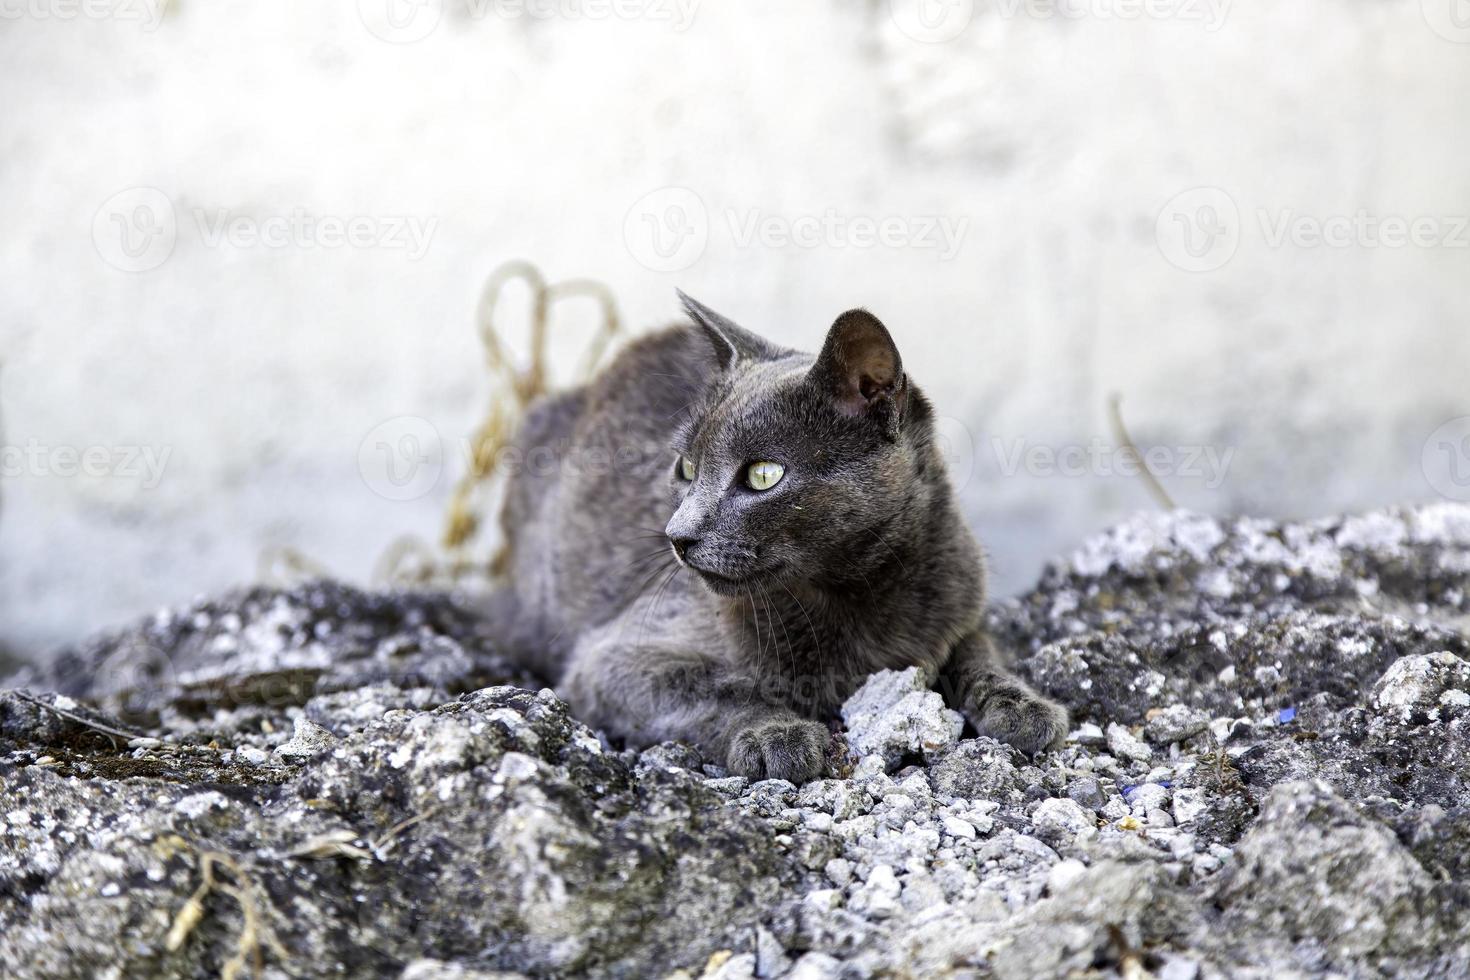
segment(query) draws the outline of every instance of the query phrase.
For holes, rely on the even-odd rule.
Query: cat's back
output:
[[[666,488],[675,461],[670,446],[670,435],[700,396],[714,366],[709,344],[692,327],[676,326],[633,340],[589,383],[535,402],[520,426],[511,447],[509,475],[501,520],[508,560],[506,568],[521,605],[521,612],[552,647],[568,646],[578,633],[609,618],[629,603],[672,554],[662,532],[671,511]]]

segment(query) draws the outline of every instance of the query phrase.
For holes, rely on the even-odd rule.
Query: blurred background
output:
[[[0,230],[0,648],[29,659],[91,630],[260,576],[262,555],[288,546],[350,581],[368,582],[383,550],[403,533],[434,539],[494,384],[474,329],[484,277],[507,259],[531,259],[552,280],[589,277],[607,285],[630,332],[673,320],[676,286],[782,343],[814,349],[837,312],[864,304],[890,324],[910,372],[936,401],[966,509],[991,555],[996,592],[1025,589],[1045,560],[1134,509],[1160,506],[1134,472],[1109,412],[1110,395],[1172,502],[1203,513],[1310,517],[1444,495],[1470,500],[1470,116],[1470,4],[1463,0],[1320,0],[1242,4],[1218,0],[338,0],[0,0],[0,183],[6,220]],[[569,381],[599,317],[590,301],[556,308],[550,362]],[[525,295],[512,289],[498,316],[515,357],[524,358]]]

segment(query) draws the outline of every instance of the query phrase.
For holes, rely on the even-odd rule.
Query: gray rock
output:
[[[1025,790],[1016,765],[1021,757],[1007,745],[984,738],[964,741],[931,768],[934,789],[940,795],[1003,802],[1020,802]]]
[[[1115,755],[1140,762],[1150,762],[1153,757],[1152,749],[1144,742],[1132,734],[1125,726],[1110,722],[1106,730],[1108,747]]]
[[[864,884],[854,891],[850,904],[853,909],[875,919],[887,919],[899,911],[900,885],[891,866],[881,863],[870,871]]]
[[[1106,804],[1107,799],[1098,780],[1092,777],[1084,777],[1072,781],[1067,785],[1066,796],[1086,809],[1097,811]]]
[[[789,980],[835,980],[842,975],[841,962],[832,956],[818,952],[808,952],[799,959],[793,969],[787,976]]]
[[[1054,798],[1040,801],[1032,815],[1032,820],[1041,839],[1068,841],[1094,831],[1096,825],[1095,818],[1086,810],[1070,799]]]
[[[1130,951],[1182,941],[1195,924],[1188,901],[1160,867],[1109,862],[1099,863],[1073,878],[1067,887],[1016,916],[1010,927],[1009,939],[990,961],[994,976],[1007,979],[1090,975],[1099,964],[1118,963]]]
[[[639,764],[657,766],[662,768],[697,772],[701,770],[704,760],[698,751],[685,743],[675,742],[668,742],[651,747],[640,754]]]
[[[1170,792],[1168,788],[1162,785],[1154,783],[1145,783],[1126,789],[1124,796],[1131,810],[1137,815],[1154,809],[1162,809],[1168,806],[1170,798]]]
[[[1230,928],[1245,936],[1306,937],[1318,941],[1328,962],[1343,965],[1363,956],[1434,951],[1448,942],[1433,913],[1434,881],[1388,829],[1364,817],[1322,783],[1299,782],[1278,784],[1266,799],[1257,822],[1236,847],[1233,864],[1214,892]]]
[[[218,972],[245,930],[240,903],[216,896],[176,950],[167,939],[209,859],[217,879],[246,897],[259,919],[263,957],[282,966],[285,948],[300,975],[325,975],[336,962],[358,975],[394,975],[393,960],[479,958],[487,948],[498,950],[493,968],[645,975],[673,962],[694,963],[747,932],[780,894],[780,858],[756,819],[726,808],[695,779],[665,772],[636,784],[628,768],[601,753],[592,734],[571,720],[560,702],[508,688],[490,688],[427,713],[396,712],[310,760],[277,786],[259,766],[215,764],[214,781],[239,785],[232,796],[156,779],[82,781],[33,765],[0,764],[5,793],[6,833],[0,840],[0,892],[29,894],[25,908],[0,904],[0,961],[18,965],[16,976],[92,976],[114,968],[126,975],[179,977]],[[127,764],[101,750],[93,753],[95,772]],[[175,780],[188,774],[189,760],[170,761]],[[691,833],[700,835],[698,853],[687,850]]]
[[[930,689],[926,679],[917,667],[901,671],[881,671],[869,677],[862,687],[847,700],[841,711],[849,743],[860,755],[880,755],[891,770],[906,756],[922,755],[926,760],[940,757],[955,745],[963,727],[963,718],[944,704],[943,696]]]
[[[426,593],[365,593],[331,583],[230,593],[88,641],[0,689],[0,959],[8,977],[217,976],[262,959],[265,976],[472,980],[509,976],[852,977],[875,975],[1470,976],[1470,714],[1463,711],[1470,507],[1439,505],[1303,524],[1144,514],[1051,565],[1034,591],[991,609],[988,622],[1031,682],[1069,704],[1077,727],[1065,747],[1037,763],[988,738],[960,740],[957,721],[913,674],[885,673],[848,706],[856,763],[807,786],[732,778],[688,747],[670,743],[639,752],[606,743],[504,658],[471,604]],[[207,864],[214,883],[193,907]]]
[[[1069,740],[1086,746],[1100,746],[1106,744],[1106,738],[1103,729],[1095,723],[1085,722],[1078,726],[1069,736]]]
[[[1168,955],[1157,972],[1158,980],[1197,980],[1200,975],[1200,967],[1198,962],[1187,957],[1172,955]]]
[[[1157,745],[1166,745],[1184,741],[1203,732],[1208,728],[1210,719],[1205,712],[1182,705],[1171,705],[1158,711],[1150,716],[1144,728],[1144,735],[1151,742]]]
[[[1048,872],[1047,881],[1047,892],[1054,896],[1065,892],[1085,876],[1088,867],[1078,859],[1066,859],[1059,862]]]
[[[1209,805],[1208,797],[1204,790],[1196,788],[1180,788],[1172,793],[1172,814],[1176,824],[1182,826],[1191,826]]]
[[[1373,687],[1372,703],[1377,710],[1404,724],[1419,724],[1450,719],[1470,712],[1470,662],[1447,651],[1403,657],[1393,663]]]
[[[258,587],[160,613],[134,628],[102,634],[73,649],[60,651],[30,684],[74,696],[84,695],[116,717],[146,719],[173,706],[207,703],[214,707],[281,706],[304,703],[311,695],[387,684],[399,689],[428,688],[447,698],[494,683],[516,683],[536,689],[536,681],[497,652],[495,639],[474,609],[450,594],[405,591],[371,593],[321,580],[289,590]]]

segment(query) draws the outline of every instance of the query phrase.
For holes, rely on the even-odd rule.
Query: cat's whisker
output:
[[[668,572],[669,568],[668,564],[662,564],[655,567],[651,573],[623,596],[621,601],[626,605],[631,606],[636,604],[641,597],[645,596],[652,585]],[[631,621],[625,619],[619,625],[619,634],[620,640],[632,626]],[[640,623],[639,629],[641,634],[642,627]]]
[[[753,592],[748,585],[745,589],[757,640],[757,657],[758,663],[764,652],[763,640],[761,635],[758,611],[755,601]]]
[[[633,525],[629,525],[629,530],[641,533],[630,534],[624,539],[628,541],[655,540],[668,541],[667,529]]]
[[[658,534],[647,534],[635,535],[625,539],[629,544],[640,542],[654,540],[660,540],[667,545],[668,539],[667,535],[663,533]]]
[[[625,596],[622,601],[626,603],[636,601],[637,597],[643,595],[652,584],[669,569],[669,564],[656,566],[653,572]],[[677,568],[678,564],[670,554],[670,562]]]
[[[778,671],[781,669],[781,653],[771,618],[771,611],[768,604],[762,599],[759,604],[766,614],[767,626]],[[754,590],[759,587],[759,581],[753,582],[750,591],[752,604],[756,605],[757,601]]]
[[[791,661],[791,677],[794,685],[795,684],[800,663],[797,650],[792,643],[789,631],[785,621],[785,615],[780,615],[779,620],[787,646],[787,651]],[[768,616],[772,608],[771,598],[764,585],[760,585],[761,590],[766,599]]]
[[[778,582],[796,604],[804,616],[814,643],[813,654],[816,658],[821,656],[821,645],[819,636],[808,612],[794,592],[783,582]]]
[[[682,569],[683,565],[677,564],[662,581],[655,593],[652,601],[645,611],[638,637],[638,642],[641,646],[643,635],[647,629],[649,617],[654,613],[667,587]]]
[[[656,551],[636,557],[625,563],[622,567],[626,570],[635,570],[638,566],[643,565],[660,557],[666,557],[670,559],[674,557],[670,548],[662,548]]]

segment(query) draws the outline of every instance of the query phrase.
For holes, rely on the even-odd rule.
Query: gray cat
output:
[[[510,586],[493,597],[492,611],[512,652],[552,681],[580,719],[634,745],[685,739],[742,776],[806,781],[824,770],[831,720],[844,700],[875,670],[919,666],[977,729],[1029,752],[1055,745],[1067,731],[1067,714],[1000,667],[981,628],[985,578],[981,553],[960,515],[936,445],[932,406],[905,372],[887,328],[861,308],[838,317],[817,357],[771,344],[680,293],[693,325],[673,327],[633,342],[592,382],[534,405],[502,462],[511,472],[501,516]]]

